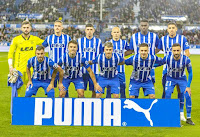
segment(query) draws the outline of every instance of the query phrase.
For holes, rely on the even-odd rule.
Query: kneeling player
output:
[[[36,95],[38,88],[42,87],[45,91],[45,95],[46,95],[49,97],[54,97],[54,89],[52,89],[48,92],[47,93],[47,88],[50,83],[51,79],[50,70],[50,68],[57,69],[62,77],[63,73],[63,71],[61,67],[60,67],[49,58],[44,56],[45,55],[44,48],[45,47],[40,46],[36,48],[36,56],[31,58],[28,60],[27,71],[28,78],[29,80],[27,86],[25,97],[31,97],[32,95]],[[31,74],[30,70],[31,66],[33,69],[33,75],[31,80]]]
[[[103,92],[104,95],[104,91],[105,87],[109,86],[111,89],[111,95],[112,93],[114,98],[119,98],[120,86],[119,77],[118,79],[117,72],[117,66],[121,64],[123,64],[123,58],[116,53],[113,53],[113,45],[111,42],[107,42],[105,45],[104,50],[105,53],[103,53],[96,57],[95,60],[89,61],[90,64],[97,64],[97,62],[100,66],[100,74],[98,78],[98,82],[99,84],[102,88],[103,89],[102,92],[96,91],[96,96],[97,98],[101,98]]]
[[[63,64],[64,66],[64,75],[63,84],[65,88],[65,92],[62,91],[64,90],[60,90],[60,97],[65,97],[66,91],[68,88],[71,82],[74,83],[76,89],[78,93],[78,97],[81,98],[85,97],[84,96],[84,84],[82,76],[82,72],[80,70],[81,65],[83,65],[87,70],[94,84],[94,88],[99,91],[101,91],[102,90],[100,86],[97,84],[95,76],[88,62],[81,54],[77,52],[78,46],[77,47],[78,43],[74,40],[71,40],[68,44],[68,53],[64,54],[64,56],[59,59],[58,65],[62,66]],[[51,84],[52,83],[51,87],[53,87],[53,80],[55,79],[55,75],[53,73],[52,80]]]
[[[165,56],[162,63],[167,65],[167,73],[165,89],[165,97],[166,99],[170,99],[175,87],[177,84],[180,88],[181,93],[180,98],[180,111],[183,112],[184,100],[184,96],[185,94],[186,101],[187,119],[186,123],[193,125],[195,125],[194,124],[191,119],[191,105],[192,107],[191,101],[191,97],[190,99],[191,94],[191,90],[190,86],[192,79],[192,68],[190,59],[186,56],[181,54],[181,48],[180,44],[176,43],[172,45],[172,54],[174,55]],[[188,82],[185,74],[185,70],[186,66],[189,74],[188,78]]]
[[[144,43],[143,43],[139,45],[139,54],[137,54],[125,60],[125,64],[128,65],[133,65],[133,71],[130,80],[129,90],[129,94],[130,98],[134,98],[137,96],[139,96],[139,92],[140,88],[143,88],[144,95],[146,96],[148,95],[151,99],[155,98],[155,91],[153,83],[151,79],[150,73],[155,63],[162,63],[162,59],[157,57],[157,56],[149,54],[149,49],[148,44]]]

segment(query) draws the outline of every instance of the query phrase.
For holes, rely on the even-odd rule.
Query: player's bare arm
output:
[[[186,49],[185,51],[185,55],[188,57],[190,57],[190,53],[189,49]]]
[[[94,87],[97,91],[102,92],[102,88],[99,86],[97,82],[94,74],[91,68],[89,68],[91,67],[87,68],[87,70],[94,84]]]
[[[27,67],[26,71],[27,71],[28,80],[29,80],[26,87],[27,89],[31,84],[31,88],[33,85],[31,77],[31,73],[30,68]]]

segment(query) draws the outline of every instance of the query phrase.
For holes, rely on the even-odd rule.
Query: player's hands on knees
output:
[[[60,90],[59,93],[59,97],[60,97],[64,98],[66,94],[66,91],[64,90]]]
[[[30,87],[29,86],[33,87],[33,85],[32,81],[28,81],[26,88]]]
[[[54,84],[49,84],[47,88],[47,92],[48,92],[52,89],[54,89]]]
[[[185,94],[187,91],[190,97],[191,95],[191,88],[190,87],[186,87]]]
[[[63,83],[60,83],[59,82],[58,87],[60,91],[65,91],[65,86],[64,88]]]
[[[102,90],[101,86],[100,86],[97,84],[95,84],[94,87],[97,91],[102,92]]]

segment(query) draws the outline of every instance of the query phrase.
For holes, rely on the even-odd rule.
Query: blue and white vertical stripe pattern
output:
[[[54,34],[50,35],[45,39],[45,40],[42,45],[45,47],[49,46],[49,58],[53,60],[53,61],[57,63],[60,57],[64,55],[68,50],[68,44],[71,39],[69,35],[63,34],[60,35],[62,36],[57,36]]]
[[[123,61],[123,58],[116,53],[112,53],[112,55],[111,59],[107,59],[105,55],[105,53],[101,54],[100,54],[93,63],[98,63],[100,66],[100,76],[102,76],[106,78],[115,78],[113,77],[117,76],[118,73],[117,68],[118,64]]]
[[[160,64],[161,64],[163,60],[161,59],[163,58],[158,58],[158,57],[154,55],[150,55],[150,53],[146,59],[142,59],[140,56],[140,54],[136,54],[135,56],[131,56],[131,57],[125,60],[125,64],[128,65],[132,65],[133,67],[133,71],[131,77],[131,79],[133,79],[137,81],[144,82],[149,80],[150,78],[151,80],[150,72],[152,69],[155,63]]]
[[[113,45],[113,51],[114,53],[118,53],[120,56],[124,58],[124,54],[125,50],[128,50],[128,46],[126,41],[124,40],[118,39],[120,40],[116,41],[112,39],[108,42],[111,42]],[[125,66],[123,65],[118,65],[117,69],[119,73],[120,72],[121,74],[121,72],[125,72]]]
[[[173,56],[174,55],[171,55],[164,57],[163,61],[166,63],[167,67],[167,76],[175,78],[179,78],[184,76],[186,75],[185,72],[185,68],[188,67],[192,67],[190,59],[186,56],[181,54],[180,58],[179,60],[175,60]]]
[[[172,38],[168,35],[162,37],[160,40],[159,44],[158,49],[160,49],[164,51],[164,56],[167,56],[172,54],[172,45],[176,43],[179,43],[181,47],[182,53],[184,56],[184,51],[187,49],[189,49],[189,46],[187,41],[185,37],[182,35],[177,34],[174,38]],[[166,65],[164,65],[163,68],[164,71],[163,72],[164,75],[165,73],[166,69]]]
[[[155,33],[149,32],[145,35],[142,35],[141,32],[139,32],[134,34],[133,34],[131,38],[129,48],[130,46],[130,50],[134,50],[135,54],[138,54],[139,52],[139,45],[143,43],[147,43],[149,46],[149,53],[153,55],[155,55],[155,49],[158,45],[159,43],[159,39],[157,35]]]
[[[28,60],[28,64],[27,67],[29,68],[33,67],[33,74],[32,78],[35,79],[40,80],[44,80],[51,79],[50,68],[55,69],[59,66],[50,59],[51,58],[45,57],[44,56],[44,61],[42,62],[38,62],[36,55],[35,57],[33,57]]]
[[[103,49],[102,45],[101,40],[95,37],[91,38],[93,39],[88,39],[85,37],[81,38],[80,38],[76,41],[78,41],[78,52],[82,54],[86,59],[87,61],[94,60],[99,54],[103,53]],[[93,64],[92,66],[91,64],[91,68],[94,73],[95,74],[99,74],[98,64]],[[88,73],[86,69],[83,67],[81,68],[83,73]]]
[[[74,79],[77,78],[82,77],[82,71],[81,73],[80,68],[82,63],[85,68],[91,67],[90,66],[84,57],[83,58],[81,54],[77,52],[75,57],[73,58],[70,57],[69,54],[66,54],[62,57],[60,59],[58,63],[58,65],[64,65],[64,78]]]

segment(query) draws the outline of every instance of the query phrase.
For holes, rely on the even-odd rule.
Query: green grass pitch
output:
[[[40,137],[41,136],[52,136],[50,137],[57,136],[88,136],[86,137],[93,136],[133,136],[163,136],[167,137],[176,136],[190,136],[194,137],[196,136],[200,136],[200,101],[199,97],[200,87],[200,55],[191,55],[190,59],[191,59],[193,67],[193,80],[191,85],[192,91],[192,119],[195,123],[195,126],[188,125],[184,122],[182,122],[183,127],[179,128],[151,127],[91,127],[87,126],[83,127],[77,126],[12,126],[11,123],[10,107],[11,89],[10,87],[7,87],[7,78],[8,70],[7,57],[7,53],[0,53],[0,112],[0,137],[7,137],[14,136],[18,137],[36,136]],[[156,98],[161,98],[162,92],[161,78],[162,76],[162,67],[156,68],[156,85],[155,83]],[[128,87],[129,83],[130,76],[132,72],[132,66],[126,67],[126,86]],[[70,97],[77,97],[77,94],[75,90],[73,85],[70,85],[69,92]],[[37,96],[44,97],[44,92],[41,88],[38,92]],[[86,90],[85,95],[87,97],[91,97],[91,92]],[[171,98],[177,98],[177,92],[175,91]],[[144,98],[142,91],[139,98]],[[128,88],[126,89],[126,94],[128,97]],[[21,95],[22,96],[26,95],[24,91]],[[56,90],[56,96],[58,96],[58,90]],[[157,55],[162,56],[163,55]]]

